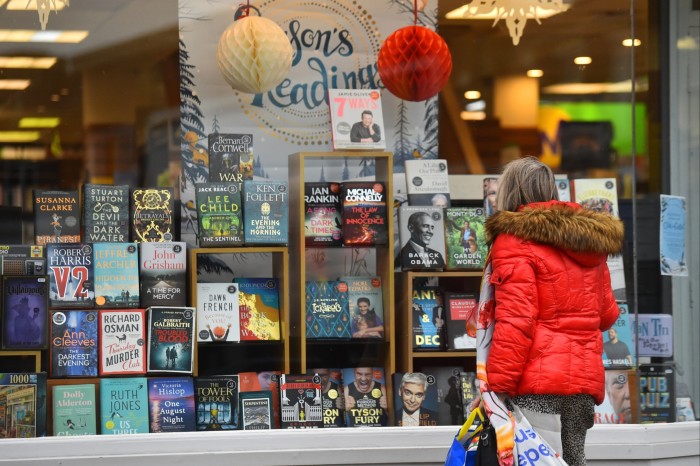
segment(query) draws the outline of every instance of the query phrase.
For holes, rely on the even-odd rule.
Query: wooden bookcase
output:
[[[191,306],[196,308],[197,298],[198,266],[206,255],[220,256],[225,255],[256,255],[257,262],[265,262],[265,267],[258,267],[248,264],[246,260],[234,261],[234,268],[233,272],[235,277],[273,277],[278,280],[279,294],[280,341],[250,341],[219,343],[198,343],[194,345],[194,376],[269,370],[274,370],[290,373],[292,357],[290,349],[290,318],[288,294],[289,286],[289,257],[287,247],[269,247],[207,248],[193,248],[189,250],[188,276],[189,286],[189,301]],[[199,330],[195,329],[195,338]]]
[[[290,240],[289,244],[290,260],[290,299],[292,311],[292,351],[300,356],[300,360],[293,366],[294,370],[303,373],[310,367],[334,367],[345,368],[365,366],[384,367],[389,406],[393,402],[391,394],[391,375],[396,369],[396,357],[394,305],[394,269],[392,208],[393,204],[393,158],[390,152],[346,151],[330,152],[303,152],[290,155],[289,162],[290,206]],[[304,187],[306,182],[319,181],[310,177],[308,173],[326,164],[336,166],[343,164],[347,160],[349,164],[369,163],[374,165],[375,174],[370,180],[383,182],[385,186],[387,209],[388,245],[369,248],[376,253],[376,268],[373,272],[382,279],[382,294],[384,317],[384,340],[350,339],[306,340],[305,313],[306,306],[305,281],[317,279],[334,279],[338,277],[319,277],[313,264],[307,263],[306,253],[305,234]],[[340,248],[312,248],[318,251],[326,251]],[[328,181],[342,181],[336,178]]]
[[[399,361],[398,368],[400,372],[412,372],[427,366],[462,365],[467,371],[475,370],[476,350],[462,351],[415,351],[413,347],[412,310],[412,299],[414,287],[414,278],[437,278],[441,287],[447,291],[466,292],[478,293],[483,272],[479,271],[450,271],[446,272],[432,271],[407,271],[401,273],[401,293],[399,297],[398,328]]]

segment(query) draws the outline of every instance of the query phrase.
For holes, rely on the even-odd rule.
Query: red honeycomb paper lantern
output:
[[[425,27],[413,25],[402,28],[391,34],[383,43],[378,55],[378,72],[385,87],[393,94],[401,99],[416,102],[425,100],[435,95],[444,87],[448,80],[452,69],[452,60],[447,44],[437,33]]]

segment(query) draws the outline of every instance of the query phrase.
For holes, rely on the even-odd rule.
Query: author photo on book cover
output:
[[[410,234],[410,238],[401,249],[400,256],[400,264],[405,268],[420,268],[441,269],[445,267],[444,258],[440,252],[429,247],[430,242],[434,235],[435,223],[430,214],[426,212],[414,212],[409,217],[407,223],[407,228]]]
[[[436,412],[421,406],[425,400],[428,386],[428,380],[425,374],[418,372],[412,373],[405,373],[402,378],[400,387],[398,389],[401,405],[396,407],[395,416],[397,426],[407,427],[412,426],[433,426],[437,425],[438,416]]]
[[[354,143],[375,143],[381,141],[381,131],[379,125],[373,122],[373,113],[369,110],[364,110],[361,115],[361,121],[354,123],[350,132],[350,140]]]

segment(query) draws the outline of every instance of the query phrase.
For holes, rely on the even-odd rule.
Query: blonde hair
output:
[[[498,211],[516,211],[519,206],[535,202],[543,202],[559,199],[554,176],[550,168],[533,157],[527,157],[510,162],[506,165],[499,180],[496,202]]]

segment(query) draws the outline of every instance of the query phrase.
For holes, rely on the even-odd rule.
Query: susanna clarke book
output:
[[[50,190],[33,190],[33,198],[35,237],[35,244],[40,245],[45,245],[49,243],[76,243],[81,241],[80,230],[80,209],[77,190],[60,191]]]

